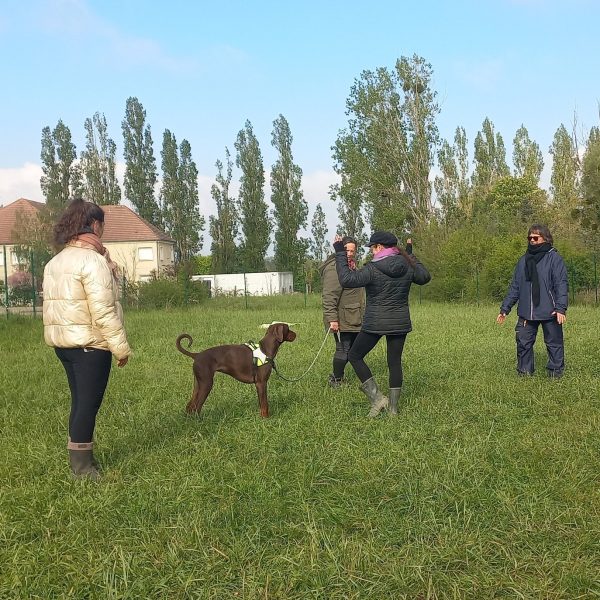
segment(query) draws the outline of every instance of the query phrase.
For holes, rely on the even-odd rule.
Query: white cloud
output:
[[[37,18],[38,25],[44,30],[77,39],[88,47],[95,43],[101,44],[104,55],[112,62],[116,60],[115,65],[128,67],[142,65],[146,65],[172,72],[185,73],[196,69],[198,65],[194,59],[171,56],[155,40],[126,34],[118,28],[93,12],[84,0],[52,0],[41,3]]]
[[[12,168],[0,168],[0,205],[7,205],[22,197],[32,200],[39,201],[44,201],[40,186],[40,178],[42,175],[42,170],[40,166],[36,164],[27,162],[22,167]]]

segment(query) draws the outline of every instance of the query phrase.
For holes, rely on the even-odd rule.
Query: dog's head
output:
[[[296,333],[290,329],[286,323],[272,323],[267,330],[267,334],[272,335],[279,343],[283,343],[285,341],[289,342],[293,342],[296,337]]]

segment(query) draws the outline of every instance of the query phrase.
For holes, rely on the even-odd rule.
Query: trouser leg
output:
[[[359,332],[338,332],[338,335],[334,335],[336,342],[336,348],[333,359],[333,371],[334,377],[338,380],[342,379],[344,375],[345,367],[348,362],[348,355],[351,347]]]
[[[533,350],[539,325],[539,321],[533,321],[525,320],[519,317],[517,322],[516,329],[517,365],[517,370],[519,374],[533,374],[535,369],[534,360],[534,352]]]
[[[403,380],[402,359],[403,350],[406,339],[406,334],[401,335],[386,335],[387,347],[387,361],[389,372],[389,385],[390,389],[395,388],[401,388]]]
[[[72,396],[71,411],[69,422],[69,435],[72,443],[92,443],[97,413],[100,407],[107,384],[111,367],[111,353],[103,350],[95,350],[87,352],[80,348],[67,349],[57,348],[56,353],[63,364],[68,378]]]
[[[363,358],[375,347],[381,336],[377,334],[369,333],[361,331],[352,345],[348,355],[349,360],[359,380],[363,383],[372,377],[372,373]]]
[[[564,370],[564,350],[563,327],[555,320],[542,321],[542,328],[548,355],[547,371],[550,376],[560,377]]]

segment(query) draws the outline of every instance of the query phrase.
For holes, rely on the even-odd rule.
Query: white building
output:
[[[267,296],[291,293],[293,290],[293,274],[290,272],[267,272],[263,273],[248,273],[205,275],[200,275],[192,276],[191,280],[198,281],[204,281],[209,285],[211,296],[222,294],[231,295],[242,295],[246,294],[256,296]]]

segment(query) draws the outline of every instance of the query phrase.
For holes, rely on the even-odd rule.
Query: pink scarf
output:
[[[378,261],[389,256],[400,254],[399,248],[395,247],[389,247],[391,248],[386,248],[382,250],[374,256],[372,260],[374,261]]]
[[[69,244],[73,246],[93,249],[104,257],[107,261],[114,278],[118,282],[120,278],[119,268],[116,262],[111,259],[107,248],[102,243],[99,237],[93,233],[83,233],[76,236]]]

